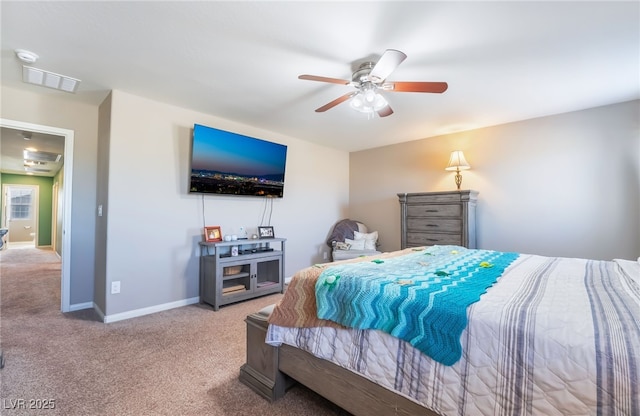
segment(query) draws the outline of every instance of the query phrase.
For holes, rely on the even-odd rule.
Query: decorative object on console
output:
[[[262,239],[271,238],[275,238],[274,229],[272,226],[259,226],[258,229],[259,238]]]
[[[220,226],[206,226],[204,227],[204,231],[205,241],[208,242],[215,242],[222,241],[222,235]]]
[[[223,276],[229,276],[237,274],[241,272],[242,270],[242,266],[240,265],[238,266],[232,266],[224,267],[223,270]]]
[[[451,152],[450,159],[447,166],[444,170],[451,171],[456,171],[455,180],[456,185],[458,190],[460,190],[462,181],[462,176],[460,173],[461,170],[467,170],[471,168],[464,156],[463,151],[457,150]]]

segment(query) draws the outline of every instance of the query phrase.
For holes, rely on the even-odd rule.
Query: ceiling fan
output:
[[[388,48],[377,62],[363,62],[352,75],[352,80],[346,80],[305,74],[298,77],[299,79],[316,81],[353,86],[356,90],[345,94],[338,98],[316,109],[315,112],[324,112],[352,98],[351,107],[359,111],[372,115],[376,113],[381,117],[386,117],[394,113],[386,100],[378,91],[437,93],[442,93],[447,90],[448,86],[446,82],[386,82],[386,78],[408,57],[403,52]]]

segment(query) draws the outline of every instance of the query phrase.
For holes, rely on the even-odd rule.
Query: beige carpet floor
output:
[[[215,312],[206,305],[193,305],[105,325],[91,309],[64,314],[60,312],[60,261],[50,249],[9,249],[0,252],[0,343],[6,359],[6,367],[0,371],[0,415],[209,415],[213,416],[248,415],[264,416],[307,415],[348,415],[343,410],[301,386],[293,387],[284,398],[274,403],[269,403],[238,381],[239,368],[245,362],[245,316],[279,300],[282,295],[278,294],[226,306]],[[51,403],[55,403],[53,409],[29,409]]]

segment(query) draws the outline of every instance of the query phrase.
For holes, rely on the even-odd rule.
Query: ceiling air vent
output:
[[[31,151],[24,149],[24,159],[27,160],[46,162],[53,162],[58,163],[63,155],[54,153],[41,151]]]
[[[81,80],[54,73],[44,70],[28,66],[23,66],[23,82],[39,85],[71,93],[75,93]]]
[[[44,165],[48,164],[47,163],[47,162],[31,160],[27,159],[24,161],[25,165],[25,166]]]
[[[37,168],[25,166],[25,170],[26,172],[39,173],[49,173],[52,171],[49,169]]]

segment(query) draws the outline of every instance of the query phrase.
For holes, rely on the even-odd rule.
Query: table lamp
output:
[[[465,170],[470,169],[470,166],[466,160],[464,156],[463,151],[457,150],[456,151],[452,151],[448,165],[444,170],[451,171],[456,171],[455,180],[456,185],[459,191],[461,186],[462,180],[462,176],[460,173],[461,170]]]

